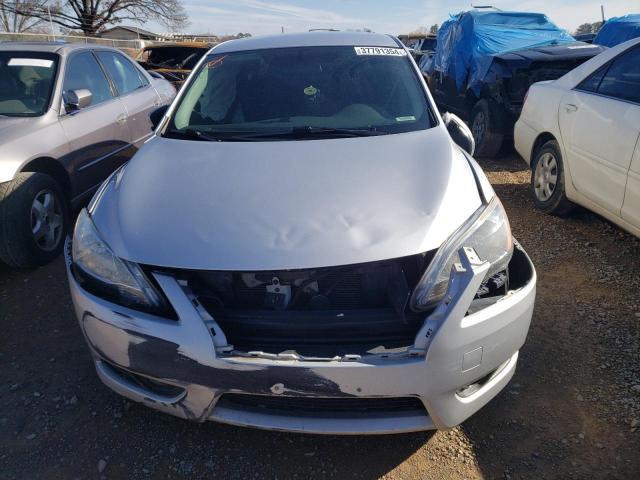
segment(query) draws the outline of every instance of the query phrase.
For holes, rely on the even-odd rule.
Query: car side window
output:
[[[603,77],[598,89],[598,93],[604,95],[628,101],[640,103],[640,48],[636,47],[619,56],[611,63],[609,68]]]
[[[149,85],[149,81],[139,67],[136,67],[134,64],[134,68],[135,67],[141,82],[143,86],[145,86]]]
[[[579,84],[576,88],[583,91],[594,93],[596,93],[604,75],[607,70],[608,66],[606,65],[593,73]]]
[[[69,61],[66,70],[63,85],[63,92],[66,93],[72,90],[86,89],[90,91],[92,95],[92,100],[91,105],[96,105],[113,98],[112,92],[107,79],[103,71],[95,58],[91,52],[87,51],[72,56]]]
[[[124,95],[137,89],[142,87],[143,85],[137,70],[123,55],[114,52],[106,51],[97,51],[96,54],[103,65],[109,74],[115,85],[119,95]]]

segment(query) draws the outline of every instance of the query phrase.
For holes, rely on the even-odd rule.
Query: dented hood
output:
[[[444,127],[440,126],[425,131],[363,138],[262,142],[203,142],[153,137],[96,198],[91,208],[93,219],[103,238],[119,257],[143,264],[181,268],[217,270],[274,270],[311,268],[368,262],[415,254],[435,249],[479,207],[481,202],[475,180],[467,160],[452,143]]]

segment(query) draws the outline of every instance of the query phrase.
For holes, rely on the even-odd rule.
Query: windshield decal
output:
[[[310,96],[312,96],[316,95],[319,91],[317,88],[311,85],[310,85],[303,90],[305,95]]]
[[[399,48],[375,47],[354,47],[356,55],[365,55],[388,56],[397,56],[399,57],[408,55],[405,49]]]
[[[51,68],[53,65],[53,61],[44,59],[20,58],[11,58],[6,65],[11,66],[21,66],[32,67]]]
[[[214,60],[209,61],[206,65],[207,70],[208,69],[212,69],[218,66],[223,63],[226,57],[227,56],[223,56],[219,58]]]

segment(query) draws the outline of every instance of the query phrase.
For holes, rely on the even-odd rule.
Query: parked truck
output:
[[[576,41],[573,37],[550,21],[544,14],[536,13],[508,12],[478,9],[458,14],[443,24],[438,33],[436,53],[430,58],[422,62],[421,69],[440,110],[452,112],[463,118],[471,127],[476,143],[477,155],[492,157],[498,153],[506,139],[512,138],[514,125],[519,116],[529,86],[536,82],[556,79],[603,51],[604,47]]]

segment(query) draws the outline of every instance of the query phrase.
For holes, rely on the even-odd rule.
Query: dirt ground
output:
[[[640,478],[640,241],[595,215],[580,209],[564,220],[535,213],[528,191],[529,174],[521,160],[512,155],[505,159],[481,162],[508,211],[514,233],[535,262],[539,277],[537,301],[532,326],[513,381],[491,403],[457,429],[447,432],[371,437],[320,437],[267,432],[213,424],[192,424],[128,402],[108,390],[97,379],[71,307],[62,258],[44,268],[24,273],[0,269],[0,478],[302,478],[434,478]]]

